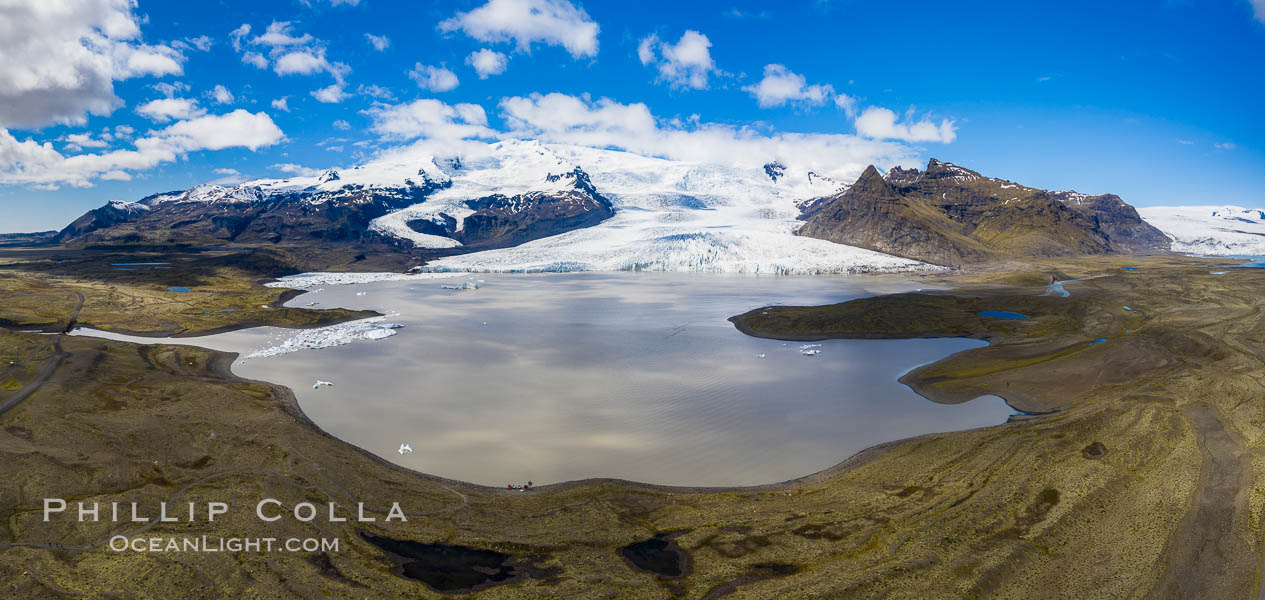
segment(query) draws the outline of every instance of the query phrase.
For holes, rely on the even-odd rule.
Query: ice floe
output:
[[[379,340],[395,335],[402,324],[386,321],[387,316],[378,316],[317,328],[297,331],[279,343],[252,352],[245,358],[257,358],[274,356],[307,349],[320,349],[344,345],[360,340]]]

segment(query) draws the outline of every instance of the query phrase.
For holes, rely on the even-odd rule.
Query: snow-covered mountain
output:
[[[1144,219],[1167,235],[1172,241],[1172,251],[1208,255],[1265,255],[1265,210],[1230,206],[1181,206],[1177,207],[1154,207],[1140,208],[1139,212]]]
[[[664,160],[618,151],[531,142],[502,142],[488,146],[495,154],[506,146],[538,149],[566,164],[578,167],[590,175],[593,184],[616,208],[615,216],[601,224],[507,248],[446,257],[425,265],[428,270],[518,271],[617,270],[677,270],[758,273],[829,273],[918,268],[920,263],[857,248],[793,235],[800,224],[798,202],[834,193],[845,187],[825,176],[772,162],[760,167],[744,168]],[[455,186],[436,195],[458,197]],[[402,212],[434,210],[422,204]]]
[[[922,268],[921,263],[830,242],[795,236],[801,204],[847,188],[829,176],[773,161],[749,168],[665,160],[619,151],[506,139],[495,143],[420,144],[393,150],[361,166],[328,170],[316,175],[250,181],[230,186],[208,184],[148,197],[136,203],[113,203],[85,214],[57,236],[62,243],[186,243],[351,244],[377,252],[406,252],[430,270],[530,271],[591,270],[691,270],[760,273],[829,273]]]

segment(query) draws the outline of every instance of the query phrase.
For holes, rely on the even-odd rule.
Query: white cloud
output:
[[[319,175],[322,171],[318,169],[304,167],[300,165],[292,163],[279,163],[271,166],[271,168],[288,174],[300,176],[314,176]]]
[[[394,105],[379,105],[363,111],[373,121],[370,130],[388,139],[403,140],[423,138],[430,139],[452,140],[495,137],[495,132],[487,127],[486,113],[481,106],[473,104],[463,104],[449,105],[436,99],[420,99],[409,103]]]
[[[229,37],[234,50],[240,52],[242,48],[241,40],[250,33],[252,27],[248,24],[243,24],[230,32]]]
[[[1265,0],[1250,0],[1254,10],[1254,15],[1257,20],[1265,24]]]
[[[253,66],[259,69],[266,69],[269,64],[268,59],[261,54],[253,51],[248,51],[242,55],[242,62]]]
[[[251,40],[251,44],[259,44],[276,47],[295,46],[307,45],[315,40],[309,33],[298,36],[293,35],[293,30],[291,22],[279,22],[275,21],[266,28],[265,33]]]
[[[203,35],[187,39],[189,40],[187,41],[200,51],[208,51],[214,46],[214,40],[209,36]]]
[[[827,85],[807,85],[805,77],[791,71],[781,64],[767,64],[763,70],[763,77],[757,84],[741,88],[756,98],[759,106],[765,108],[781,106],[791,102],[814,106],[823,104],[834,96],[833,86]]]
[[[474,68],[479,78],[484,79],[492,75],[497,75],[502,73],[506,70],[508,58],[505,54],[488,49],[481,49],[470,54],[466,59],[466,63]]]
[[[289,112],[288,101],[288,96],[277,99],[271,100],[271,106],[274,110],[278,110],[286,112]]]
[[[210,183],[222,185],[230,185],[240,183],[246,179],[245,176],[235,169],[231,168],[216,168],[212,172],[221,176]]]
[[[659,44],[659,40],[657,34],[652,33],[640,41],[638,45],[638,57],[642,65],[648,65],[655,60],[657,48]]]
[[[855,119],[857,115],[858,104],[856,99],[844,93],[839,93],[835,96],[834,101],[837,107],[843,110],[848,117]]]
[[[345,120],[340,119],[333,122],[332,125],[337,129],[345,131],[350,129],[351,125]]]
[[[1232,150],[1237,149],[1237,144],[1230,142],[1223,143],[1216,143],[1214,147],[1218,150]]]
[[[156,83],[150,86],[151,88],[167,97],[172,97],[177,93],[190,90],[190,87],[186,84],[179,81],[173,82],[162,82]]]
[[[170,46],[143,44],[134,2],[126,0],[83,0],[76,2],[52,0],[6,0],[0,7],[0,117],[0,127],[40,127],[54,123],[73,124],[84,123],[88,114],[106,115],[122,104],[114,93],[113,81],[142,76],[181,74],[184,56]]]
[[[420,88],[435,92],[445,92],[456,88],[459,83],[457,76],[451,71],[441,66],[439,67],[424,65],[416,62],[414,69],[409,72],[409,77],[415,81]]]
[[[299,50],[281,55],[274,64],[274,71],[279,75],[299,74],[306,75],[326,70],[328,64],[323,56],[319,57],[309,50]]]
[[[275,21],[266,28],[264,33],[249,39],[249,45],[266,47],[268,55],[252,50],[245,50],[242,55],[242,62],[263,69],[271,65],[277,75],[311,75],[319,73],[327,73],[333,76],[340,89],[344,83],[344,78],[351,70],[345,63],[328,61],[324,44],[309,34],[296,35],[291,21]],[[234,48],[240,52],[245,49],[241,42],[250,31],[249,25],[244,25],[232,33]]]
[[[175,145],[182,153],[198,150],[217,150],[232,147],[243,147],[253,150],[280,142],[285,136],[267,114],[262,112],[251,113],[243,109],[237,109],[226,114],[205,116],[177,122],[160,132],[159,142]],[[146,140],[137,140],[137,146],[141,145]]]
[[[57,139],[65,143],[65,149],[76,152],[81,151],[85,148],[100,148],[109,146],[109,142],[104,139],[94,139],[90,133],[80,133],[76,134],[67,134]],[[102,138],[114,138],[108,133],[104,133]]]
[[[135,109],[135,113],[157,122],[165,122],[173,120],[180,120],[193,118],[205,114],[205,110],[200,108],[196,100],[181,98],[164,98],[153,100],[141,105]]]
[[[366,33],[365,35],[367,40],[374,49],[378,51],[384,51],[390,44],[390,40],[386,36],[382,36]]]
[[[314,91],[310,93],[317,101],[324,103],[340,103],[351,95],[344,91],[343,86],[339,84],[333,84],[331,85]]]
[[[600,27],[586,13],[567,0],[489,0],[485,5],[442,21],[438,26],[441,31],[448,32],[460,30],[472,38],[489,43],[514,41],[520,51],[529,52],[532,43],[537,42],[562,46],[575,58],[597,55],[598,49],[597,35]]]
[[[225,86],[217,84],[208,94],[209,97],[219,104],[230,104],[234,102],[235,98],[234,96]]]
[[[872,139],[892,139],[910,142],[929,142],[950,143],[956,139],[956,127],[953,121],[945,119],[938,124],[926,118],[915,122],[911,111],[906,114],[903,122],[898,122],[896,114],[891,110],[880,107],[869,107],[856,119],[855,123],[858,134]]]
[[[648,65],[657,61],[658,79],[675,88],[707,89],[708,85],[708,75],[713,72],[718,72],[710,55],[711,43],[707,36],[693,30],[686,30],[676,44],[660,41],[657,35],[652,34],[641,40],[638,46],[638,57],[643,65]]]
[[[605,98],[599,100],[554,93],[506,98],[499,104],[508,129],[501,137],[530,138],[551,142],[621,149],[641,154],[695,162],[755,166],[774,160],[803,167],[828,176],[853,177],[869,164],[914,164],[915,155],[907,145],[845,134],[764,132],[753,128],[701,122],[657,119],[643,103],[624,104]]]
[[[134,141],[134,149],[116,150],[94,154],[63,155],[55,150],[50,142],[39,143],[31,139],[20,141],[7,130],[0,128],[0,184],[24,184],[48,189],[64,184],[87,188],[96,179],[126,180],[132,176],[127,172],[143,170],[177,160],[191,152],[238,147],[254,150],[277,143],[285,137],[266,113],[251,113],[241,108],[228,113],[219,115],[206,115],[180,121]]]
[[[394,95],[389,89],[375,84],[366,86],[362,84],[357,89],[357,93],[377,99],[384,100],[394,100]]]

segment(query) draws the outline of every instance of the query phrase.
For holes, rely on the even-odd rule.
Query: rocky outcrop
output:
[[[871,165],[849,190],[814,203],[799,234],[947,266],[956,266],[1012,256],[1034,257],[1167,250],[1167,238],[1139,218],[1136,211],[1114,195],[1086,196],[1068,192],[1050,192],[986,176],[953,164],[931,159],[926,170],[894,168],[884,177]]]

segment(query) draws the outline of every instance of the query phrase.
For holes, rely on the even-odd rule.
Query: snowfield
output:
[[[1143,219],[1160,230],[1173,240],[1171,249],[1176,252],[1206,255],[1265,255],[1265,210],[1228,206],[1183,206],[1179,207],[1150,207],[1137,209]]]

